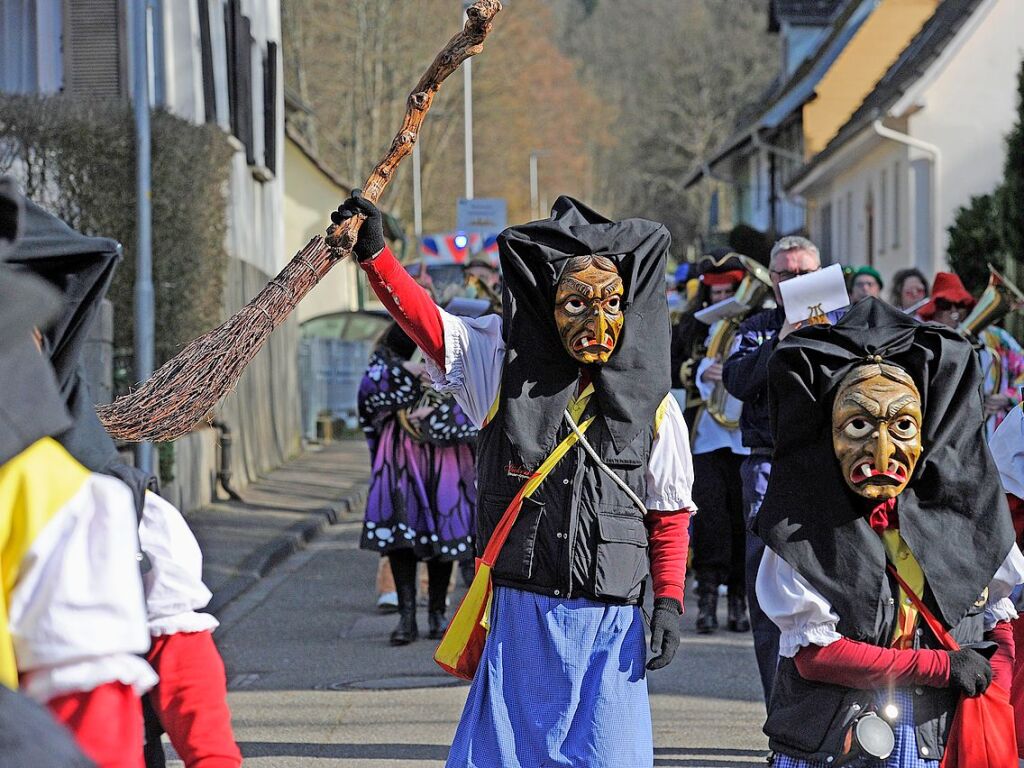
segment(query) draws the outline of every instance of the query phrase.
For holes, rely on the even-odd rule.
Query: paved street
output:
[[[229,670],[230,699],[239,740],[248,765],[262,768],[302,766],[363,768],[412,765],[425,767],[442,766],[468,688],[443,675],[431,660],[434,641],[421,640],[401,649],[385,645],[396,617],[378,615],[372,601],[376,556],[358,550],[358,522],[335,525],[303,551],[292,556],[256,586],[222,612],[223,627],[216,635]],[[657,766],[757,766],[766,743],[759,730],[762,709],[749,635],[738,636],[723,632],[700,640],[688,626],[680,657],[669,669],[651,676]],[[420,626],[425,626],[425,611],[421,609]]]

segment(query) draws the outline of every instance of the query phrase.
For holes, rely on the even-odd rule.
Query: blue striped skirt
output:
[[[497,586],[493,599],[490,632],[446,764],[447,768],[542,768],[581,766],[592,768],[647,768],[653,765],[652,731],[645,668],[645,634],[639,607],[609,605],[582,598],[562,599]]]
[[[849,763],[850,768],[938,768],[939,760],[922,758],[918,752],[914,727],[913,706],[913,696],[908,689],[896,689],[892,697],[886,692],[880,692],[878,704],[880,708],[891,701],[899,709],[899,715],[896,721],[892,724],[895,737],[895,745],[892,753],[886,760],[862,759],[858,762]],[[777,753],[773,763],[773,768],[831,768],[830,764],[823,761],[808,761]]]

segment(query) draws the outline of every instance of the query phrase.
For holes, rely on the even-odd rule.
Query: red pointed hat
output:
[[[929,302],[920,308],[917,315],[924,320],[931,320],[936,310],[935,300],[942,299],[955,304],[967,304],[969,310],[974,307],[976,300],[966,289],[960,279],[955,273],[945,272],[938,272],[935,277]]]

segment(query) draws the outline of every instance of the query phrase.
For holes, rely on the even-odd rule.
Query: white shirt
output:
[[[703,408],[699,414],[694,435],[693,454],[702,454],[725,448],[738,455],[749,455],[750,449],[743,445],[740,428],[728,429],[714,420]],[[702,399],[706,404],[715,390],[715,383],[703,381],[702,374],[716,361],[706,357],[699,364],[696,373],[696,387]],[[742,402],[728,394],[725,403],[725,416],[738,422],[742,408]]]
[[[455,316],[439,309],[444,331],[445,366],[443,371],[428,357],[426,363],[436,390],[451,393],[469,418],[478,428],[482,426],[493,403],[498,396],[506,350],[502,336],[502,319],[495,314],[476,318]],[[692,500],[693,468],[686,425],[678,404],[670,397],[653,444],[647,471],[647,487],[645,506],[650,510],[671,511],[687,509],[692,512],[697,509]]]
[[[779,656],[791,658],[805,645],[828,646],[842,637],[836,630],[839,618],[827,600],[788,563],[768,547],[764,553],[757,575],[756,592],[761,609],[780,629]],[[1018,615],[1009,597],[1016,586],[1024,581],[1024,556],[1015,543],[990,582],[988,600],[985,609],[985,629],[990,630],[997,622],[1016,619]]]

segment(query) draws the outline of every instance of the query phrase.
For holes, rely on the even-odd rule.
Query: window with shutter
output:
[[[229,0],[225,16],[225,26],[227,45],[229,100],[232,133],[244,144],[248,164],[255,165],[255,154],[253,136],[252,103],[252,49],[254,43],[251,32],[251,21],[241,13],[241,4],[239,0]]]
[[[215,80],[213,57],[212,37],[209,4],[208,0],[197,0],[200,36],[201,62],[205,119],[206,123],[217,123],[217,118]]]
[[[94,98],[118,98],[127,96],[127,57],[124,16],[120,0],[65,0],[63,10],[64,87],[66,92],[73,95]]]

